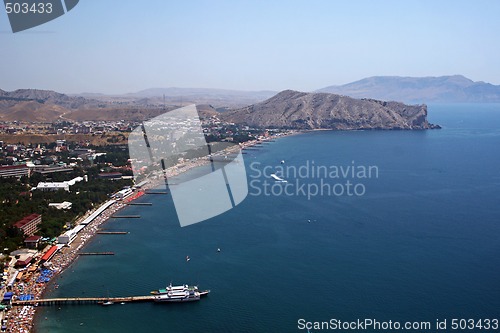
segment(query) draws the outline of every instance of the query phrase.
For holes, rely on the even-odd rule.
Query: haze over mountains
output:
[[[118,95],[109,95],[89,93],[74,95],[89,98],[94,98],[103,101],[109,101],[125,103],[133,103],[137,105],[150,105],[169,104],[176,105],[189,103],[202,104],[210,104],[216,107],[222,107],[226,108],[239,107],[262,101],[278,93],[274,91],[247,91],[220,89],[200,88],[183,88],[171,87],[169,88],[153,88],[142,90],[137,92]]]
[[[430,127],[421,119],[416,124],[412,118],[416,115],[398,113],[403,108],[415,110],[411,107],[400,107],[398,103],[363,102],[345,98],[345,96],[412,103],[455,102],[500,102],[500,86],[482,82],[474,82],[462,76],[451,76],[418,78],[404,77],[373,77],[340,86],[330,86],[317,91],[334,93],[342,96],[285,91],[275,96],[275,91],[242,91],[218,89],[162,88],[148,89],[134,93],[114,96],[89,93],[71,96],[52,91],[32,89],[21,89],[11,92],[0,90],[0,121],[11,121],[52,122],[56,120],[142,120],[151,118],[177,106],[193,103],[200,105],[204,112],[226,111],[231,110],[232,119],[252,124],[257,124],[257,114],[261,119],[263,124],[278,126],[291,126],[287,121],[292,121],[295,128],[322,128],[328,125],[337,128],[424,128]],[[273,119],[275,110],[282,108],[282,119]],[[326,117],[337,117],[332,123]],[[296,110],[295,114],[290,114],[289,110]],[[235,110],[241,113],[236,116]],[[349,115],[346,110],[354,113]],[[271,114],[264,114],[265,110]]]
[[[340,86],[330,86],[317,90],[317,92],[325,92],[345,95],[357,98],[371,98],[389,101],[399,101],[407,103],[471,103],[500,102],[500,86],[482,82],[475,82],[461,75],[455,75],[451,76],[425,77],[374,76]]]

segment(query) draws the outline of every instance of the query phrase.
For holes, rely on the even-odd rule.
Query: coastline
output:
[[[87,243],[93,239],[99,230],[99,227],[110,219],[112,215],[127,206],[126,203],[130,202],[140,197],[133,194],[129,197],[130,201],[126,198],[122,201],[117,201],[105,210],[78,233],[74,241],[67,247],[63,247],[54,256],[50,261],[51,262],[54,273],[49,283],[36,283],[36,279],[40,276],[40,272],[33,274],[29,280],[24,283],[29,288],[29,293],[34,294],[35,298],[42,298],[51,289],[48,287],[58,286],[52,281],[60,274],[78,260],[78,251],[82,249]],[[21,333],[36,332],[35,322],[38,317],[36,307],[30,306],[15,306],[9,311],[8,332]],[[194,168],[209,164],[211,159],[203,157],[179,163],[165,171],[165,176],[168,178],[177,176]],[[260,139],[249,141],[239,145],[233,145],[213,155],[227,155],[232,153],[236,150],[242,151],[246,148],[254,146],[266,141],[274,140],[278,138],[303,133],[300,131],[292,131],[270,136],[264,139]],[[158,177],[157,179],[151,180],[140,190],[146,190],[156,188],[164,183],[164,177]],[[78,224],[106,203],[103,203],[77,220],[75,224]],[[23,319],[14,321],[13,318],[21,318]],[[16,290],[15,294],[19,294],[19,290]]]

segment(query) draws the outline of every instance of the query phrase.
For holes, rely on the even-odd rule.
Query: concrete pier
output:
[[[134,302],[138,302],[153,301],[153,296],[132,296],[128,297],[90,297],[84,298],[80,297],[58,298],[41,299],[22,301],[18,300],[12,301],[12,306],[36,305],[34,304],[43,305],[48,305],[71,304],[83,304],[88,303],[88,304],[104,302],[108,302],[119,303],[123,302],[127,303]]]

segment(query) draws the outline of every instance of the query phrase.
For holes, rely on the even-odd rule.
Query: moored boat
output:
[[[199,288],[196,286],[190,286],[186,284],[185,285],[173,286],[171,285],[173,284],[169,284],[168,286],[163,289],[155,290],[151,291],[151,294],[155,295],[166,294],[169,292],[184,291],[191,289],[196,290]]]
[[[155,295],[153,299],[156,302],[176,302],[195,301],[199,300],[201,296],[209,295],[209,290],[200,291],[197,286],[182,285],[178,286],[173,286],[170,284],[164,289],[162,289],[151,291],[151,294]]]

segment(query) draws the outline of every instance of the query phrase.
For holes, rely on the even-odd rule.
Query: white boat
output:
[[[280,182],[288,182],[284,179],[279,177],[275,174],[274,173],[270,175],[272,179],[273,178],[275,181]]]
[[[155,296],[154,296],[153,300],[156,302],[181,302],[194,301],[198,301],[202,295],[206,295],[209,291],[200,292],[196,286],[192,287],[186,285],[181,286],[174,286],[176,287],[170,286],[166,288],[166,293],[161,292]]]
[[[173,286],[170,284],[164,289],[157,290],[150,293],[154,295],[153,300],[156,302],[175,302],[198,301],[202,295],[203,296],[207,295],[211,291],[207,290],[200,291],[197,286],[181,285],[177,286]]]

